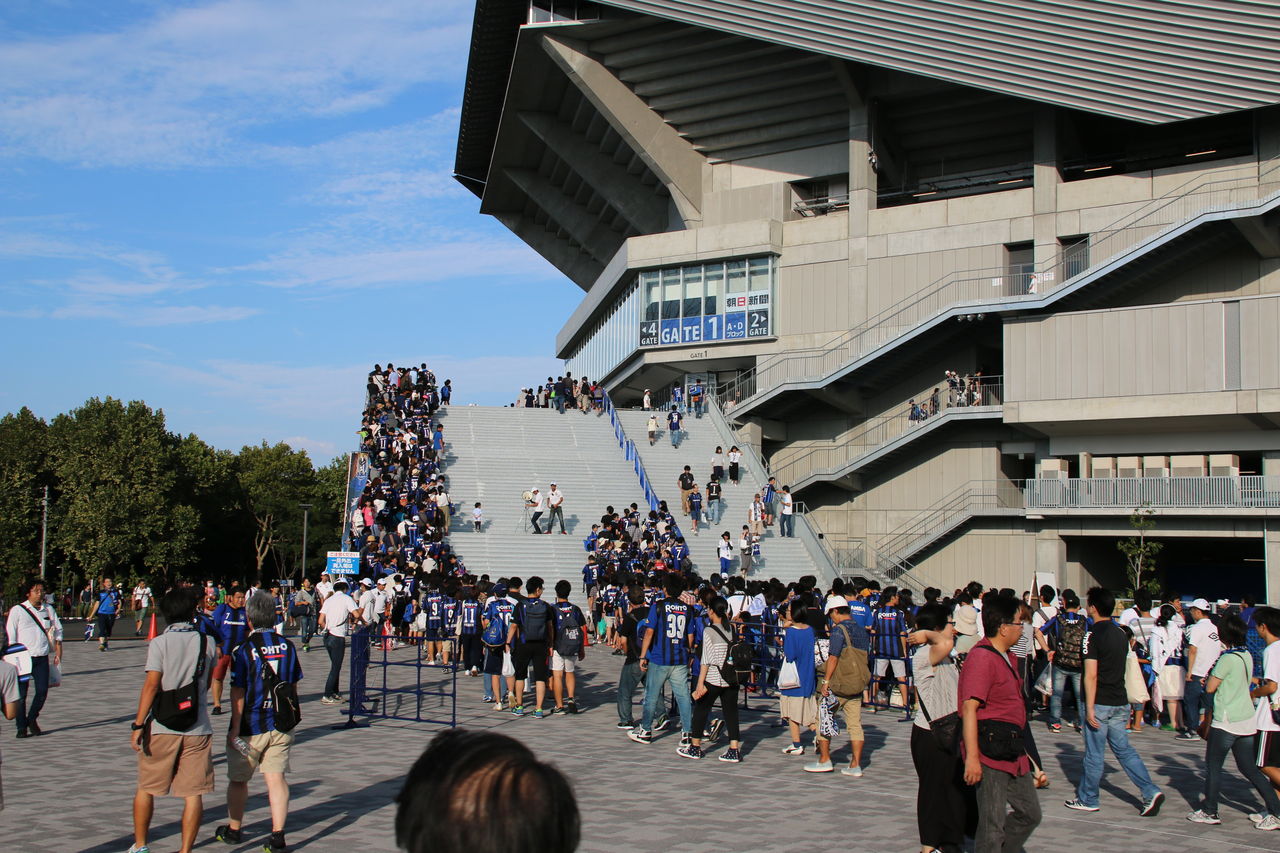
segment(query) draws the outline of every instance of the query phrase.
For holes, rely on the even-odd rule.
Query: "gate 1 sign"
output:
[[[327,555],[327,572],[332,575],[357,575],[360,557],[358,552],[329,551]]]

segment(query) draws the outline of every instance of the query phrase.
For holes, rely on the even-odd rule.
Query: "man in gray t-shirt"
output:
[[[138,753],[138,784],[134,801],[135,827],[134,850],[145,847],[155,796],[174,796],[184,798],[181,853],[188,853],[195,844],[203,808],[202,795],[213,791],[214,779],[211,755],[212,729],[207,706],[207,693],[215,662],[217,640],[198,631],[193,624],[199,594],[194,587],[179,587],[166,594],[158,606],[168,626],[164,633],[150,642],[146,664],[146,679],[142,688],[132,732],[133,747]],[[161,691],[180,689],[190,685],[199,668],[201,675],[196,679],[195,702],[197,715],[193,726],[181,731],[165,727],[151,717]]]
[[[3,707],[4,718],[11,720],[15,718],[21,698],[18,679],[18,671],[15,666],[0,660],[0,703]],[[2,782],[0,782],[0,810],[4,809],[4,802]]]

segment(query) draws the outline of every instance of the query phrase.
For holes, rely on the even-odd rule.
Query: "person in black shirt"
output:
[[[629,607],[623,616],[617,632],[616,645],[625,655],[619,678],[616,700],[619,720],[616,727],[620,729],[633,729],[636,724],[633,718],[633,700],[635,691],[642,677],[639,659],[641,645],[638,635],[641,624],[647,617],[648,608],[645,604],[645,593],[642,586],[631,583],[627,595]]]
[[[1165,797],[1153,782],[1139,755],[1129,742],[1126,730],[1129,708],[1124,674],[1129,645],[1126,635],[1112,619],[1115,603],[1114,594],[1097,586],[1087,592],[1087,612],[1094,622],[1084,638],[1084,664],[1083,679],[1086,705],[1085,752],[1082,775],[1075,798],[1064,803],[1070,809],[1094,812],[1099,811],[1099,792],[1102,775],[1105,748],[1109,745],[1113,754],[1133,783],[1139,787],[1143,798],[1140,813],[1143,817],[1156,815]]]

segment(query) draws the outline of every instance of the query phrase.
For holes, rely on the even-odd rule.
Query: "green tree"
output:
[[[151,409],[143,402],[92,398],[79,408],[55,418],[49,428],[49,466],[60,487],[55,541],[69,559],[91,579],[111,574],[126,579],[168,571],[169,566],[186,566],[193,560],[200,518],[192,506],[178,501],[175,489],[178,478],[178,440],[166,430],[163,412]]]
[[[197,515],[198,537],[193,547],[193,560],[178,569],[177,576],[197,582],[203,578],[244,577],[251,571],[252,523],[245,516],[240,486],[236,471],[237,461],[235,452],[215,449],[192,434],[179,439],[176,451],[178,465],[177,500],[194,508]]]
[[[41,500],[43,488],[51,483],[46,467],[48,425],[25,407],[0,419],[0,583],[8,597],[12,597],[23,577],[38,571],[40,559]]]
[[[1135,508],[1129,519],[1130,526],[1136,531],[1136,535],[1117,542],[1117,548],[1125,556],[1127,563],[1127,577],[1130,585],[1129,592],[1132,596],[1144,586],[1155,582],[1153,576],[1156,566],[1156,558],[1163,547],[1163,543],[1148,540],[1147,535],[1156,527],[1155,512],[1146,504]]]
[[[317,477],[308,455],[304,450],[295,451],[283,442],[271,445],[264,441],[260,444],[242,447],[237,459],[237,469],[243,504],[253,523],[252,540],[256,572],[260,579],[269,580],[264,572],[270,558],[278,574],[285,570],[284,549],[300,546],[303,520],[300,503],[311,503],[316,493]]]

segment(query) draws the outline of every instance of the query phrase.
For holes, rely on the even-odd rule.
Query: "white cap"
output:
[[[828,613],[837,608],[846,608],[850,606],[848,601],[843,596],[833,595],[826,600],[824,608],[824,613]]]
[[[368,578],[361,578],[359,582],[362,586],[368,587],[372,587],[373,585],[372,581]]]
[[[386,585],[386,579],[384,576],[384,578],[380,578],[376,581],[377,585],[382,586]]]
[[[1203,598],[1197,598],[1188,606],[1191,608],[1199,609],[1205,612],[1209,612],[1210,606],[1207,600]]]
[[[1222,609],[1228,607],[1230,603],[1229,599],[1221,598],[1216,601],[1217,608]]]

